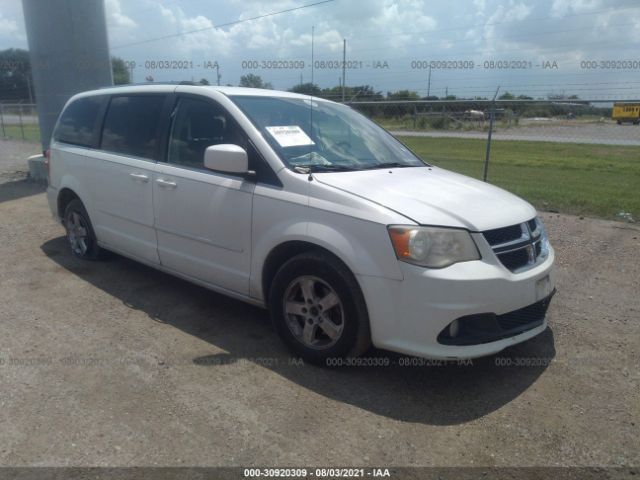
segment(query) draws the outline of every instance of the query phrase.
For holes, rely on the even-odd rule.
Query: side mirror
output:
[[[248,158],[247,153],[242,147],[231,144],[220,144],[207,147],[204,154],[204,164],[205,168],[219,172],[244,175],[248,173]]]

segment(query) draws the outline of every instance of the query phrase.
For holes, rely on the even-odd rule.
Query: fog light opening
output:
[[[452,322],[451,323],[449,327],[449,333],[450,337],[454,338],[458,335],[460,328],[459,322],[457,319]]]

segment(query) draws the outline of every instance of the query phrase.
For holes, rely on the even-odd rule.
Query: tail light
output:
[[[47,171],[47,180],[49,184],[51,179],[50,176],[50,165],[51,153],[50,149],[48,149],[43,152],[44,159],[44,163]]]

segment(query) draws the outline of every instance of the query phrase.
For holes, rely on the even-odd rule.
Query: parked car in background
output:
[[[535,336],[547,328],[546,311],[554,291],[554,254],[534,207],[504,190],[426,163],[384,130],[347,106],[302,95],[268,90],[184,85],[150,85],[109,88],[79,94],[70,99],[60,116],[50,145],[48,198],[52,212],[64,224],[72,254],[82,259],[96,259],[107,249],[221,293],[269,309],[276,331],[293,352],[309,361],[321,363],[365,352],[371,344],[382,349],[433,358],[470,358],[491,354]]]

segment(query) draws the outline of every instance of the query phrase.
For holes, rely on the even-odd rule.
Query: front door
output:
[[[208,146],[218,144],[237,144],[241,133],[229,114],[215,102],[187,96],[178,96],[178,101],[172,115],[166,163],[158,164],[158,172],[153,183],[154,205],[159,257],[162,265],[176,272],[248,296],[251,253],[251,231],[252,197],[255,184],[239,176],[217,173],[204,168],[204,151]]]

